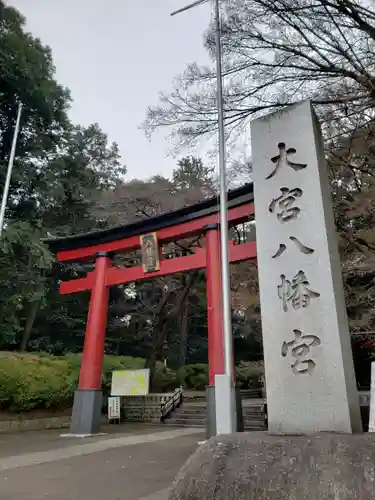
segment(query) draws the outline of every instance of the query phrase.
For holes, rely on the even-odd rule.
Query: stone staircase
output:
[[[169,418],[165,420],[165,424],[170,425],[177,427],[205,427],[206,417],[206,403],[202,401],[196,401],[186,400]]]
[[[264,408],[264,399],[256,400],[252,400],[244,399],[242,402],[242,407],[244,423],[244,432],[266,430],[267,428],[265,423]]]
[[[180,427],[191,427],[204,428],[206,425],[206,407],[205,396],[190,398],[185,398],[183,403],[169,418],[165,420],[165,424],[169,426]],[[243,399],[242,403],[244,422],[244,429],[246,432],[251,431],[256,431],[265,430],[266,428],[264,420],[264,399]]]

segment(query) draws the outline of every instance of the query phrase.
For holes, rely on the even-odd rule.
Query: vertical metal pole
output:
[[[4,187],[1,205],[0,212],[0,238],[1,236],[4,224],[5,213],[10,185],[13,166],[19,130],[20,120],[22,109],[22,103],[19,103],[17,117],[16,122],[10,154],[6,179]]]
[[[233,346],[231,316],[230,275],[228,253],[228,231],[227,198],[226,162],[225,141],[222,77],[221,44],[221,29],[219,0],[214,0],[215,12],[216,63],[217,96],[219,142],[220,202],[220,237],[221,257],[223,337],[225,374],[215,374],[215,397],[216,431],[221,434],[231,433],[235,430],[236,420],[236,404],[233,383]],[[196,1],[172,13],[173,16],[206,2],[208,0],[196,0]]]
[[[225,373],[227,380],[227,384],[232,385],[233,377],[233,347],[231,313],[230,278],[230,272],[228,254],[228,231],[227,198],[226,157],[225,142],[223,98],[222,67],[221,30],[219,0],[215,0],[216,53],[217,102],[218,114],[219,148],[219,165],[220,187],[220,225],[221,247],[222,294],[223,320],[224,351],[225,363]],[[229,419],[233,420],[228,422],[227,433],[233,432],[235,424],[235,400],[230,393],[228,399],[225,403],[227,406]]]
[[[370,405],[369,422],[369,426],[368,431],[371,432],[375,432],[375,362],[374,360],[371,364],[371,377],[370,398]]]

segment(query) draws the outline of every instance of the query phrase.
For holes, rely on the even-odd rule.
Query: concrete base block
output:
[[[207,386],[206,393],[206,435],[207,439],[212,438],[210,437],[216,436],[216,419],[215,396],[215,386]]]
[[[170,490],[169,500],[199,500],[206,499],[225,500],[229,499],[264,500],[375,500],[375,434],[338,434],[322,433],[306,436],[272,436],[265,432],[254,432],[214,437],[198,448],[179,473]]]
[[[70,435],[81,436],[87,436],[100,433],[102,398],[102,390],[82,390],[78,389],[75,393],[70,430]]]
[[[231,377],[226,374],[217,374],[215,377],[215,396],[216,418],[216,431],[217,435],[230,434],[235,433],[237,429],[236,412],[236,404],[235,389],[232,382]]]
[[[206,435],[207,439],[216,436],[216,419],[215,396],[215,386],[207,386],[206,393]],[[240,389],[236,389],[236,404],[237,426],[237,432],[243,432],[244,428],[243,412],[242,407],[242,400],[241,396]]]
[[[244,432],[244,420],[243,416],[242,399],[241,392],[239,388],[236,388],[235,396],[236,398],[236,408],[237,428],[237,432]]]

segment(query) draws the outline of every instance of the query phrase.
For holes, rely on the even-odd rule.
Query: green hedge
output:
[[[178,370],[177,375],[179,382],[184,388],[189,389],[201,391],[205,389],[208,384],[208,365],[204,364],[197,364],[193,365],[186,365]]]
[[[188,389],[201,391],[205,389],[208,384],[208,365],[204,364],[197,364],[193,365],[187,365],[181,368],[177,372],[177,379],[182,386]],[[264,371],[262,363],[240,362],[236,367],[236,386],[242,389],[247,389],[258,388],[262,386],[262,379]]]
[[[181,385],[178,379],[176,372],[168,368],[165,368],[162,363],[157,362],[155,368],[151,374],[151,388],[152,392],[159,393],[172,391]]]
[[[19,411],[27,411],[36,408],[45,408],[56,407],[65,402],[70,400],[74,389],[75,383],[69,372],[65,363],[59,360],[52,360],[48,358],[35,358],[27,357],[23,358],[12,357],[0,360],[0,409],[8,408]]]
[[[77,385],[81,360],[81,356],[73,354],[61,357],[55,357],[44,354],[40,355],[9,355],[0,357],[0,409],[7,409],[11,411],[26,411],[45,408],[66,408],[71,406],[75,389]],[[102,387],[105,392],[110,392],[112,370],[125,369],[137,369],[144,368],[145,361],[139,358],[106,356],[103,365]]]
[[[31,354],[25,355],[9,354],[0,353],[0,409],[14,411],[29,411],[34,409],[57,408],[66,408],[71,406],[75,389],[77,385],[81,360],[81,355],[72,354],[60,357],[54,357],[44,353],[36,355]],[[176,371],[164,367],[162,363],[157,363],[151,377],[153,392],[169,392],[181,385],[186,389],[203,391],[208,383],[208,366],[204,364],[187,365]],[[138,358],[106,356],[103,365],[102,387],[105,393],[110,393],[112,371],[123,369],[140,369],[145,367],[145,360]],[[250,363],[240,363],[236,368],[237,383],[239,387],[246,389],[260,386],[260,378],[262,374],[262,367],[255,367]]]

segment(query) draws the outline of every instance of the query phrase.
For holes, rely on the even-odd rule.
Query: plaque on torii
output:
[[[154,232],[140,236],[142,263],[143,269],[145,273],[149,273],[161,270],[160,267],[159,247],[157,238],[157,234]]]

